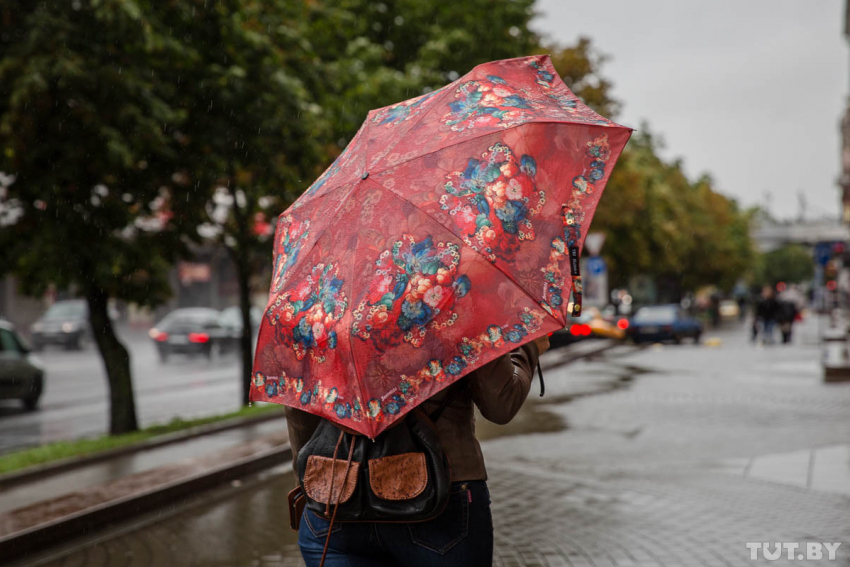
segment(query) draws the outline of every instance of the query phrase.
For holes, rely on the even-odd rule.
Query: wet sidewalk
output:
[[[850,499],[843,479],[850,468],[846,447],[850,438],[850,384],[823,384],[816,340],[810,320],[790,346],[758,347],[746,341],[746,327],[705,334],[713,346],[615,347],[591,360],[578,361],[547,372],[547,396],[541,400],[533,393],[515,421],[503,428],[479,422],[490,479],[496,540],[495,565],[502,567],[572,566],[577,567],[717,567],[759,564],[850,565]],[[286,513],[285,494],[295,481],[285,465],[209,493],[187,505],[172,506],[75,544],[57,548],[26,565],[105,567],[203,566],[216,567],[277,567],[302,565]],[[835,562],[801,560],[751,561],[747,542],[843,542]]]
[[[286,421],[281,418],[211,434],[195,437],[163,446],[123,455],[55,474],[0,492],[0,514],[32,504],[114,481],[164,466],[176,464],[209,454],[214,454],[259,438],[286,430]]]

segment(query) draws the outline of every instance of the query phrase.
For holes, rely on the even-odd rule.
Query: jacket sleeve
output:
[[[538,349],[534,343],[529,343],[487,364],[470,374],[469,382],[472,399],[479,409],[483,417],[495,423],[503,425],[511,421],[518,412],[528,395],[538,359]]]

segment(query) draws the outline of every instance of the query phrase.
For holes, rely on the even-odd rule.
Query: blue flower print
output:
[[[523,337],[523,333],[516,329],[512,329],[506,332],[506,337],[510,342],[517,343],[521,341]]]
[[[397,394],[391,395],[390,401],[384,404],[384,410],[391,415],[395,415],[399,413],[401,409],[406,403],[402,397]]]
[[[537,167],[536,162],[532,156],[526,155],[522,155],[520,162],[520,170],[532,176],[536,175]]]
[[[446,372],[452,375],[456,375],[460,374],[466,366],[466,362],[459,356],[455,356],[451,362],[446,366]]]
[[[335,412],[338,418],[342,419],[351,418],[351,408],[350,404],[346,403],[337,402],[334,406]]]
[[[312,396],[312,390],[306,390],[304,391],[303,391],[300,397],[300,403],[303,405],[307,405],[310,403]]]
[[[452,284],[455,294],[458,298],[463,297],[468,293],[471,288],[471,282],[467,275],[462,275]]]
[[[413,302],[405,301],[402,304],[402,311],[406,319],[409,320],[412,325],[423,326],[432,318],[432,309],[422,301],[418,300]],[[399,318],[399,322],[401,323],[401,318]]]
[[[278,389],[279,385],[278,381],[267,380],[265,385],[266,395],[268,397],[275,397],[278,393]]]

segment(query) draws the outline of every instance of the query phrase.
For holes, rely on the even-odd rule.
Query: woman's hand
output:
[[[544,335],[539,337],[532,342],[537,346],[538,350],[538,354],[541,355],[548,350],[550,346],[549,339],[549,335]]]

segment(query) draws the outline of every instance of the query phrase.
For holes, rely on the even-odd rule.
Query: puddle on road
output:
[[[296,483],[288,465],[246,482],[241,488],[227,487],[203,495],[192,501],[178,503],[174,509],[154,513],[132,523],[123,525],[110,533],[101,533],[91,540],[68,544],[40,557],[17,563],[18,567],[156,567],[167,565],[171,567],[282,567],[292,565],[302,565],[297,544],[297,534],[290,529],[286,495]],[[475,423],[479,440],[538,433],[565,431],[569,426],[565,418],[552,409],[582,397],[604,394],[628,387],[637,376],[648,371],[637,367],[621,366],[621,371],[611,375],[609,380],[596,381],[591,389],[537,399],[534,393],[511,423],[501,427],[479,417]]]
[[[610,376],[610,380],[605,380],[594,383],[592,388],[559,395],[548,394],[542,398],[537,397],[533,391],[514,419],[508,425],[498,425],[486,420],[476,411],[476,435],[480,441],[504,437],[540,433],[550,433],[563,431],[569,428],[568,420],[561,414],[551,410],[551,406],[567,404],[581,398],[605,394],[629,387],[637,376],[651,372],[646,369],[629,365],[619,367],[623,370]]]

